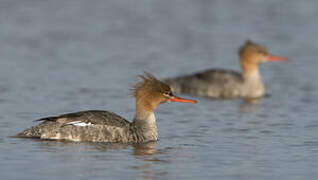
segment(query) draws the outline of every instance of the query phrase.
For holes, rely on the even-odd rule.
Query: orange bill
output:
[[[197,103],[197,101],[196,100],[186,99],[174,96],[172,96],[174,97],[170,99],[171,102],[175,102],[190,103]]]
[[[282,57],[270,55],[267,57],[268,62],[269,61],[286,61],[289,59],[286,57]]]

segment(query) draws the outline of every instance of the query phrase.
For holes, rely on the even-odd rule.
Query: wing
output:
[[[59,116],[55,116],[43,118],[35,121],[51,121],[59,123],[63,126],[68,125],[82,126],[95,125],[106,125],[118,127],[122,127],[127,125],[131,123],[120,116],[112,112],[107,111],[95,110],[90,110],[88,111],[82,111],[73,113],[63,114]]]
[[[215,85],[222,85],[230,83],[237,82],[242,83],[243,81],[243,79],[240,73],[233,71],[229,70],[215,69],[217,70],[211,69],[213,70],[209,70],[194,74],[193,77],[198,79],[209,83]]]

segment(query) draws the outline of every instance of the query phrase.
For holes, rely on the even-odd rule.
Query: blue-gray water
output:
[[[70,179],[249,179],[253,180],[258,179],[316,179],[318,175],[318,83],[317,79],[318,35],[318,0],[267,0],[262,1],[242,0],[218,0],[214,1],[198,0],[137,0],[86,1],[82,0],[0,0],[0,169],[1,179]],[[247,38],[268,46],[273,54],[290,57],[288,63],[268,63],[261,66],[261,72],[266,83],[269,96],[254,105],[245,104],[240,100],[222,101],[218,100],[200,99],[197,105],[172,103],[160,105],[156,112],[159,127],[160,141],[142,146],[71,143],[9,138],[22,130],[36,124],[31,120],[51,115],[89,109],[103,109],[115,112],[130,120],[134,114],[134,101],[130,95],[129,89],[137,80],[136,76],[144,71],[151,72],[159,78],[174,76],[214,67],[239,70],[237,49]]]

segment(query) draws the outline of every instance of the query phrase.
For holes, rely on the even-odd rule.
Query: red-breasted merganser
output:
[[[152,141],[156,141],[158,138],[157,127],[154,112],[157,106],[162,103],[171,102],[196,103],[196,100],[185,99],[175,96],[168,85],[158,80],[152,75],[146,72],[145,75],[141,75],[142,81],[136,84],[132,90],[136,101],[136,111],[133,122],[129,122],[120,116],[108,111],[94,110],[84,111],[43,118],[35,121],[45,121],[37,125],[18,134],[17,137],[35,138],[59,140],[98,142],[115,142],[126,143],[130,142],[137,143]]]
[[[163,80],[172,87],[173,92],[178,93],[189,94],[199,96],[218,98],[232,98],[236,97],[247,98],[257,98],[261,97],[265,95],[265,87],[262,81],[258,66],[261,63],[271,61],[285,61],[288,59],[285,57],[280,57],[269,54],[268,49],[265,47],[248,40],[239,50],[240,61],[242,73],[235,72],[230,70],[212,69],[200,72],[194,74]]]

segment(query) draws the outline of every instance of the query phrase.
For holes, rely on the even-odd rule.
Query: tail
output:
[[[35,122],[42,121],[44,121],[38,125],[32,127],[21,132],[14,136],[12,137],[23,138],[40,138],[43,132],[43,129],[45,129],[51,125],[56,123],[53,123],[59,118],[56,116],[52,116],[50,117],[43,118],[35,120],[34,120]]]
[[[41,129],[34,127],[27,129],[21,132],[14,136],[12,137],[21,138],[40,138],[41,136],[40,130]]]
[[[48,124],[49,127],[51,123],[56,120],[56,118],[50,117],[48,118],[44,118],[36,120],[33,121],[45,121],[41,123],[40,124],[27,129],[17,134],[15,137],[26,138],[40,138],[43,130]]]

